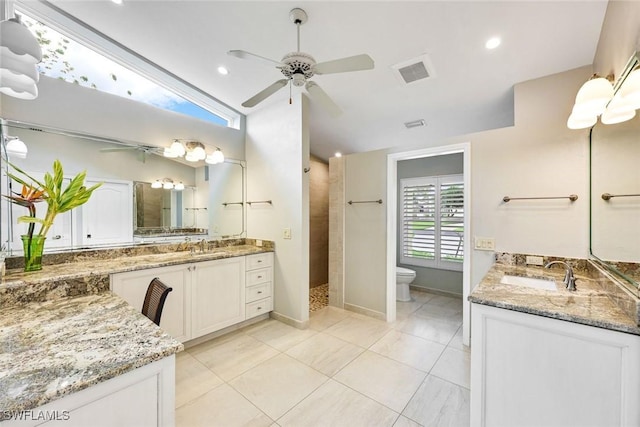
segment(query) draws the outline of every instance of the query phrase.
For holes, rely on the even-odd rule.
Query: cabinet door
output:
[[[192,339],[207,334],[245,320],[245,257],[232,258],[198,263],[193,264],[192,299]]]
[[[158,277],[164,283],[173,289],[167,296],[162,314],[160,326],[170,335],[177,340],[183,342],[190,339],[190,319],[188,315],[189,289],[189,282],[191,274],[187,265],[157,268],[116,274],[111,275],[111,290],[137,309],[141,310],[148,285],[154,277]]]
[[[82,245],[111,244],[128,243],[133,241],[133,195],[131,182],[105,182],[93,192],[91,197],[87,203],[81,206],[82,224],[82,232],[80,241]],[[90,187],[98,182],[87,180],[85,186]]]

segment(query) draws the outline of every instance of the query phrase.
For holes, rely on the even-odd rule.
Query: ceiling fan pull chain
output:
[[[297,32],[297,51],[300,52],[300,22],[296,22]]]
[[[290,94],[289,103],[291,106],[292,102],[292,89],[291,80],[289,80]]]

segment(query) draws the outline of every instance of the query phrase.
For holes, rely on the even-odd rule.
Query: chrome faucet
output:
[[[555,264],[560,264],[564,265],[566,269],[565,276],[563,282],[567,290],[572,291],[576,291],[576,284],[575,286],[576,279],[573,272],[572,267],[567,263],[563,261],[551,261],[544,266],[544,268],[548,268]]]
[[[207,240],[203,238],[199,243],[200,248],[200,252],[203,253],[205,252],[205,246],[207,242]]]

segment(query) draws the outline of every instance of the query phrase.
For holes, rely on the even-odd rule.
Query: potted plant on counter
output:
[[[57,214],[66,212],[87,202],[94,190],[98,188],[102,183],[97,184],[89,188],[84,187],[86,171],[79,173],[63,188],[64,175],[62,166],[59,160],[55,160],[53,164],[53,174],[46,172],[42,183],[11,163],[10,165],[18,174],[7,173],[11,179],[22,185],[22,189],[20,193],[15,192],[11,195],[4,196],[12,202],[28,208],[29,215],[18,217],[17,222],[22,223],[29,223],[27,234],[21,236],[23,244],[25,266],[23,271],[34,271],[42,269],[42,256],[46,235],[52,225]],[[48,208],[44,218],[36,218],[36,208],[35,203],[46,201]],[[40,228],[37,234],[34,234],[36,224],[40,224]]]

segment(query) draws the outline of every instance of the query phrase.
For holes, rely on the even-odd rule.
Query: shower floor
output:
[[[310,288],[309,293],[309,311],[312,312],[316,311],[328,306],[328,284],[326,284]]]

